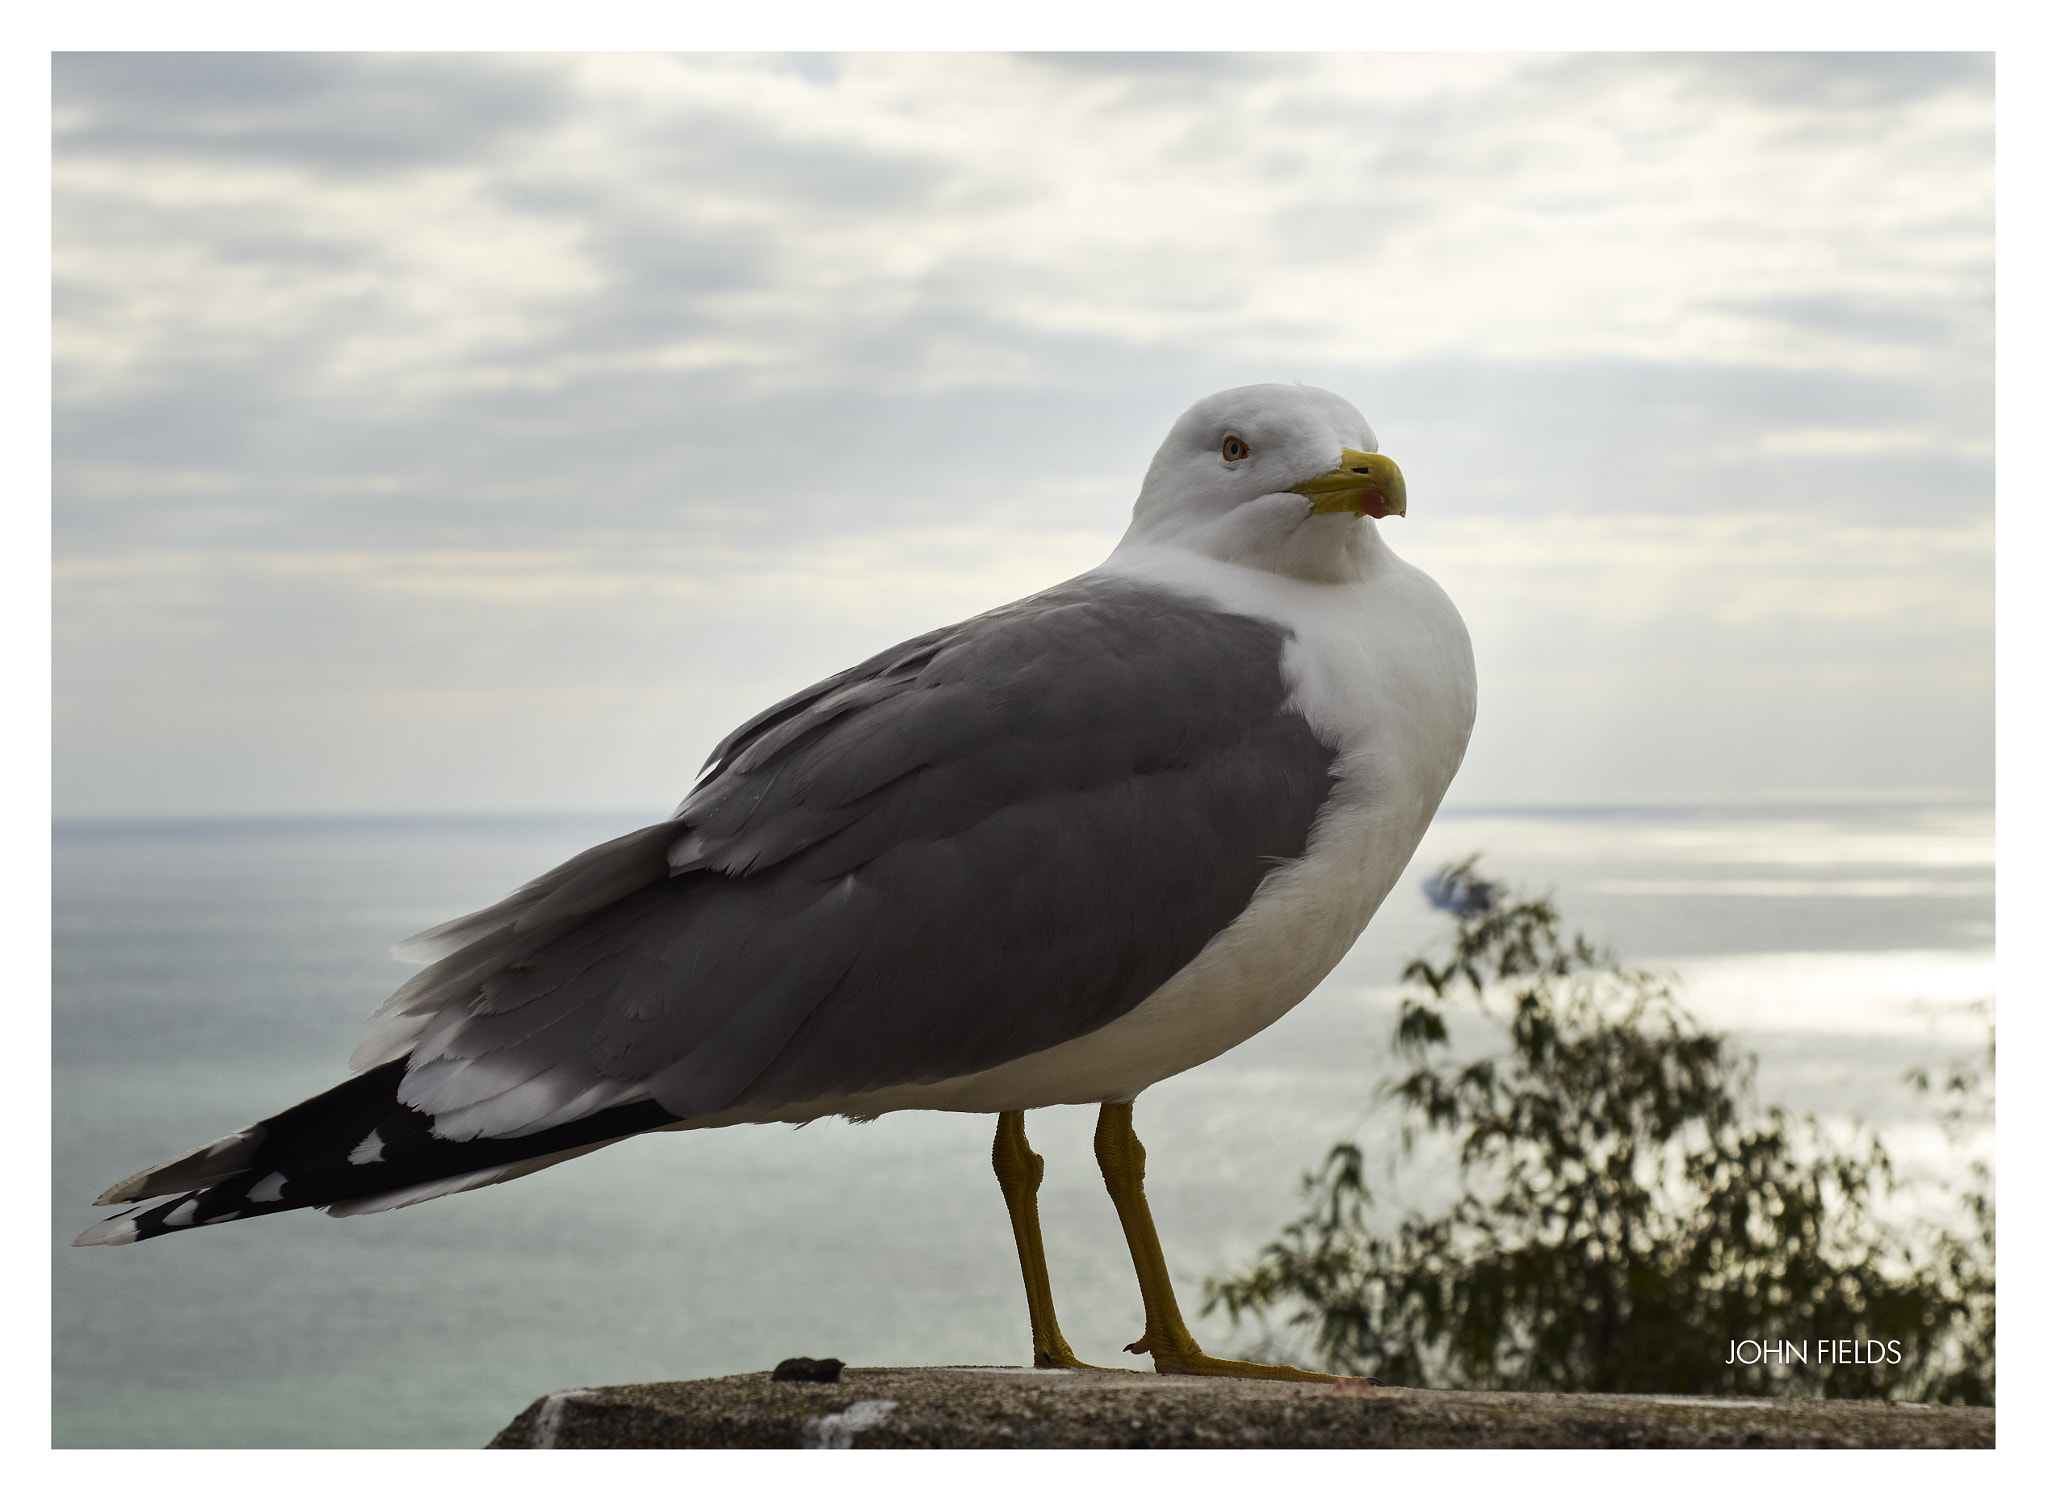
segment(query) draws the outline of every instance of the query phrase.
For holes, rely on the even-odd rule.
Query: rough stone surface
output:
[[[1523,1394],[1318,1385],[1125,1373],[965,1367],[846,1369],[838,1383],[771,1382],[766,1372],[695,1381],[580,1390],[536,1400],[490,1443],[497,1448],[1992,1448],[1996,1410],[1831,1400],[1721,1400],[1635,1395]]]

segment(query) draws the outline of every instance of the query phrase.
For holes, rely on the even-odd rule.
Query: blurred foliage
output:
[[[1958,1193],[1965,1229],[1941,1226],[1933,1237],[1933,1254],[1939,1268],[1966,1306],[1965,1315],[1954,1323],[1952,1354],[1938,1365],[1922,1394],[1923,1401],[1991,1405],[1995,1402],[1995,1190],[1991,1163],[1975,1158],[1967,1166],[1967,1185]],[[1994,1123],[1995,1040],[1988,1003],[1980,1003],[1988,1038],[1980,1063],[1951,1065],[1938,1086],[1924,1069],[1913,1071],[1908,1078],[1922,1094],[1940,1093],[1947,1103],[1941,1114],[1941,1128],[1952,1147],[1959,1148]]]
[[[1476,858],[1433,876],[1426,890],[1456,924],[1448,959],[1410,961],[1394,1042],[1409,1071],[1381,1088],[1403,1110],[1402,1155],[1431,1135],[1456,1143],[1459,1197],[1437,1218],[1411,1214],[1385,1235],[1367,1218],[1373,1199],[1359,1146],[1340,1142],[1303,1185],[1309,1207],[1242,1275],[1209,1283],[1206,1310],[1221,1305],[1235,1320],[1289,1308],[1329,1371],[1370,1374],[1397,1385],[1747,1396],[1804,1395],[1991,1404],[1993,1400],[1993,1199],[1988,1167],[1980,1163],[1961,1203],[1966,1229],[1893,1228],[1878,1213],[1897,1185],[1881,1143],[1864,1133],[1844,1145],[1811,1120],[1753,1106],[1753,1057],[1731,1058],[1722,1036],[1701,1030],[1674,999],[1668,981],[1624,968],[1577,936],[1565,940],[1551,903],[1512,894],[1477,873]],[[1729,1364],[1730,1342],[1783,1339],[1897,1341],[1896,1364],[1810,1360],[1804,1365]],[[1990,1118],[1987,1075],[1964,1067],[1916,1085],[1950,1100],[1944,1123],[1955,1142]],[[1459,1000],[1474,1003],[1506,1027],[1505,1053],[1458,1063],[1445,1014]]]

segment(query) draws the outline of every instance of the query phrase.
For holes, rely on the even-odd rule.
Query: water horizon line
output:
[[[1486,818],[1604,819],[1636,816],[1788,814],[1834,810],[1995,807],[1995,794],[1989,789],[1831,789],[1683,794],[1594,802],[1580,799],[1545,802],[1521,800],[1446,804],[1435,817],[1450,821]],[[671,816],[667,810],[597,806],[544,808],[219,810],[171,813],[133,812],[53,815],[52,835],[116,830],[172,832],[239,827],[412,827],[617,822],[623,830],[664,821]]]

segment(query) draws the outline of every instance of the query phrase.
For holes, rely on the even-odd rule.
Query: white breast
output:
[[[1316,821],[1304,856],[1268,876],[1243,914],[1188,965],[1131,1012],[1091,1034],[973,1075],[830,1102],[808,1102],[777,1115],[797,1120],[831,1112],[866,1115],[907,1108],[995,1111],[1129,1099],[1153,1083],[1213,1058],[1265,1028],[1303,999],[1347,952],[1403,872],[1462,759],[1475,714],[1476,680],[1468,634],[1453,605],[1433,580],[1380,546],[1364,579],[1348,585],[1313,583],[1174,551],[1119,553],[1100,569],[1172,588],[1224,609],[1273,621],[1293,633],[1282,664],[1295,706],[1336,754],[1333,796]]]

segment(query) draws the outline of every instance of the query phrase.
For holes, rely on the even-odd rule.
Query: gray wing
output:
[[[411,1054],[401,1101],[434,1114],[445,1137],[524,1135],[623,1100],[651,1098],[680,1119],[934,1081],[991,1067],[1096,1030],[1140,1003],[1240,913],[1274,865],[1299,856],[1330,789],[1332,753],[1286,703],[1282,628],[1130,583],[1085,578],[896,647],[776,705],[729,736],[674,819],[589,850],[494,907],[421,935],[402,956],[437,959],[386,1004],[389,1020],[356,1057],[359,1066]]]

